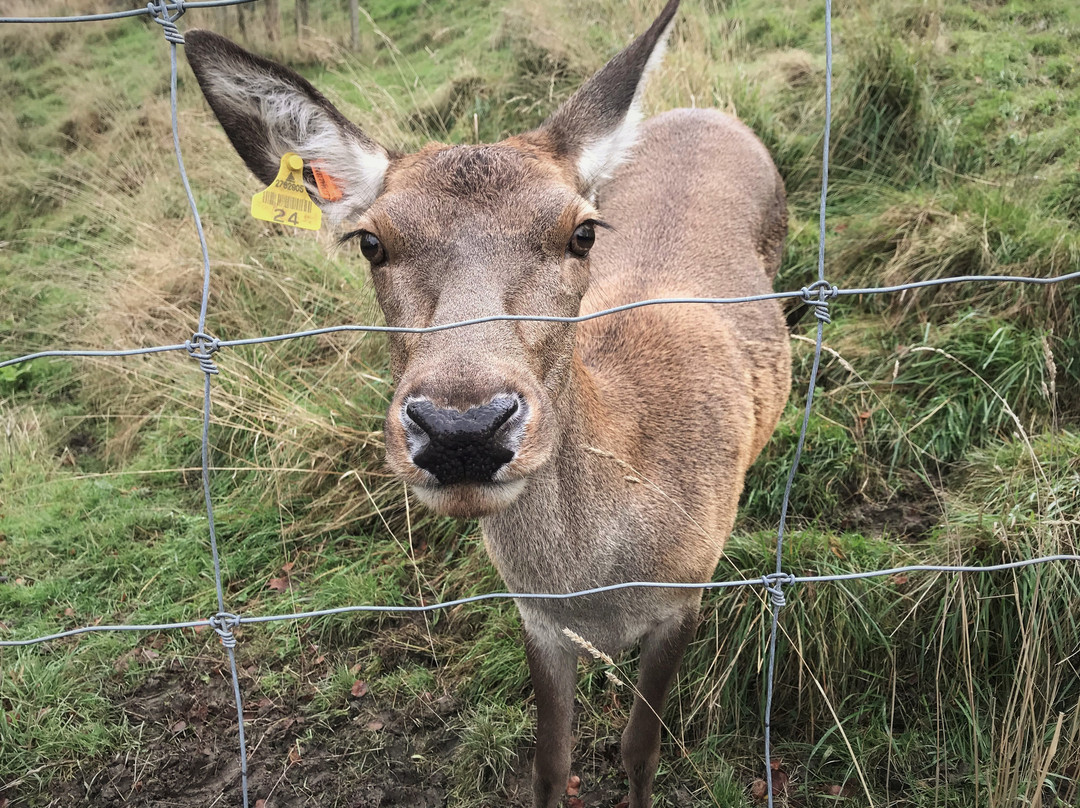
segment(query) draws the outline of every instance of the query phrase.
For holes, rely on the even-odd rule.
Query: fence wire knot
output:
[[[209,618],[210,627],[217,633],[223,646],[228,649],[235,648],[237,641],[232,629],[240,625],[239,615],[226,612],[219,612]]]
[[[829,301],[836,298],[839,292],[838,287],[824,280],[820,280],[806,287],[801,288],[801,297],[806,306],[813,307],[815,317],[820,321],[826,324],[830,323]]]
[[[795,583],[796,579],[795,575],[788,573],[774,573],[762,576],[762,583],[765,590],[769,592],[771,597],[771,602],[775,608],[779,609],[786,606],[786,599],[782,587],[785,585],[791,585]]]
[[[153,20],[162,26],[165,37],[168,42],[178,45],[184,45],[184,39],[175,23],[185,13],[184,0],[174,0],[170,3],[165,0],[158,0],[154,2],[147,2],[147,8]],[[175,9],[175,13],[169,14],[170,5]]]
[[[185,348],[190,356],[198,361],[204,373],[213,375],[217,375],[219,371],[212,359],[212,354],[219,350],[220,342],[217,338],[201,332],[196,332],[185,344]]]

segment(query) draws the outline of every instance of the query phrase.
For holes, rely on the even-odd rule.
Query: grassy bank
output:
[[[822,574],[922,563],[989,563],[1076,551],[1080,483],[1080,286],[965,285],[835,303],[784,559],[792,572]],[[773,733],[781,795],[788,805],[993,806],[1075,805],[1080,767],[1080,573],[1071,565],[980,575],[918,574],[797,588],[783,613]],[[1080,270],[1080,12],[1073,2],[866,2],[838,7],[826,274],[838,286],[874,286],[966,273],[1047,276]],[[156,24],[140,21],[0,29],[0,156],[0,360],[49,347],[115,348],[181,342],[195,329],[201,292],[200,255],[170,148],[167,49]],[[185,355],[111,360],[44,360],[0,371],[0,636],[22,638],[86,624],[202,619],[217,610],[198,470],[203,376]],[[337,335],[222,351],[213,394],[213,488],[228,607],[250,615],[368,603],[416,604],[501,589],[472,525],[432,518],[382,467],[381,420],[392,389],[381,337]],[[517,616],[509,603],[488,603],[415,618],[364,616],[244,628],[238,648],[254,797],[273,805],[527,805],[531,702]],[[379,0],[365,4],[357,52],[351,51],[344,3],[313,2],[307,29],[292,29],[293,3],[284,0],[282,30],[272,37],[260,10],[188,12],[182,25],[212,27],[297,67],[378,140],[407,149],[428,140],[491,141],[536,124],[652,17],[660,3],[560,0],[548,4]],[[235,714],[223,654],[212,631],[92,636],[0,654],[0,805],[203,804],[238,798]],[[646,96],[649,109],[717,105],[748,122],[771,149],[789,188],[792,228],[777,289],[799,288],[815,278],[824,70],[822,4],[687,1],[664,66]],[[181,66],[182,148],[208,236],[213,272],[208,330],[224,339],[379,320],[361,257],[348,249],[327,253],[333,236],[287,233],[245,215],[257,182],[248,175]],[[752,805],[762,770],[763,663],[769,611],[756,589],[711,594],[669,712],[656,805]],[[775,529],[812,357],[810,317],[794,330],[795,393],[777,435],[751,473],[739,523],[716,578],[756,578],[775,564]],[[587,804],[615,804],[623,793],[616,746],[633,696],[598,664],[582,669],[575,763]],[[632,656],[614,673],[631,682]]]

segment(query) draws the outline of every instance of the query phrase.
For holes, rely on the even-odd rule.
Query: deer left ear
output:
[[[334,179],[333,192],[326,192],[312,172],[305,171],[305,186],[330,221],[335,223],[354,218],[371,205],[382,189],[384,178],[391,159],[390,153],[342,115],[323,95],[295,71],[250,53],[225,38],[208,31],[185,31],[186,55],[204,95],[239,155],[262,182],[268,186],[276,177],[282,156],[289,151],[299,154],[309,165],[317,160],[324,174]]]
[[[571,161],[576,168],[579,193],[591,198],[628,157],[637,139],[638,127],[642,117],[641,98],[649,75],[662,60],[680,0],[670,0],[648,30],[594,75],[532,134],[543,141],[559,155]]]

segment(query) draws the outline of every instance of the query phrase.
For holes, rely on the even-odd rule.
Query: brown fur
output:
[[[538,130],[489,146],[430,145],[413,155],[397,155],[363,137],[303,80],[208,33],[189,34],[189,59],[229,136],[257,173],[278,158],[263,139],[324,161],[334,176],[358,177],[331,213],[358,216],[357,228],[376,237],[387,259],[372,266],[373,285],[389,326],[418,328],[499,314],[573,316],[643,299],[662,297],[735,297],[770,292],[787,227],[783,185],[765,149],[745,126],[714,110],[674,110],[644,123],[631,158],[620,167],[645,73],[671,26],[678,0],[671,1],[651,28],[591,80]],[[631,581],[706,582],[712,575],[733,525],[746,471],[769,438],[787,399],[791,377],[788,336],[779,304],[769,301],[746,304],[655,306],[572,324],[529,321],[498,321],[435,333],[390,335],[391,363],[396,389],[386,423],[387,462],[428,504],[444,514],[481,518],[486,548],[509,588],[518,592],[563,593]],[[550,808],[560,801],[569,771],[577,647],[562,631],[567,627],[609,654],[642,643],[640,692],[622,740],[632,808],[648,808],[659,751],[659,713],[695,626],[702,590],[649,588],[608,592],[569,600],[519,600],[537,705],[535,805]],[[484,481],[443,481],[416,462],[416,423],[406,413],[411,401],[457,418],[510,396],[517,402],[513,457]],[[584,222],[606,221],[587,259],[571,250],[573,234]]]

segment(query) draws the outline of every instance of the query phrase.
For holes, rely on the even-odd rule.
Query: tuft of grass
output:
[[[848,67],[843,71],[839,89],[842,101],[836,113],[833,134],[836,142],[831,156],[840,180],[852,172],[860,173],[862,182],[874,182],[887,177],[890,184],[900,184],[909,178],[920,179],[928,176],[947,142],[940,116],[934,105],[928,83],[929,48],[917,50],[886,32],[853,42],[847,39]]]
[[[485,804],[487,794],[494,790],[500,793],[505,787],[505,775],[518,754],[518,750],[531,742],[533,719],[519,704],[501,704],[496,701],[479,705],[462,716],[463,726],[458,753],[450,767],[452,785],[450,793],[453,804],[465,807]]]

